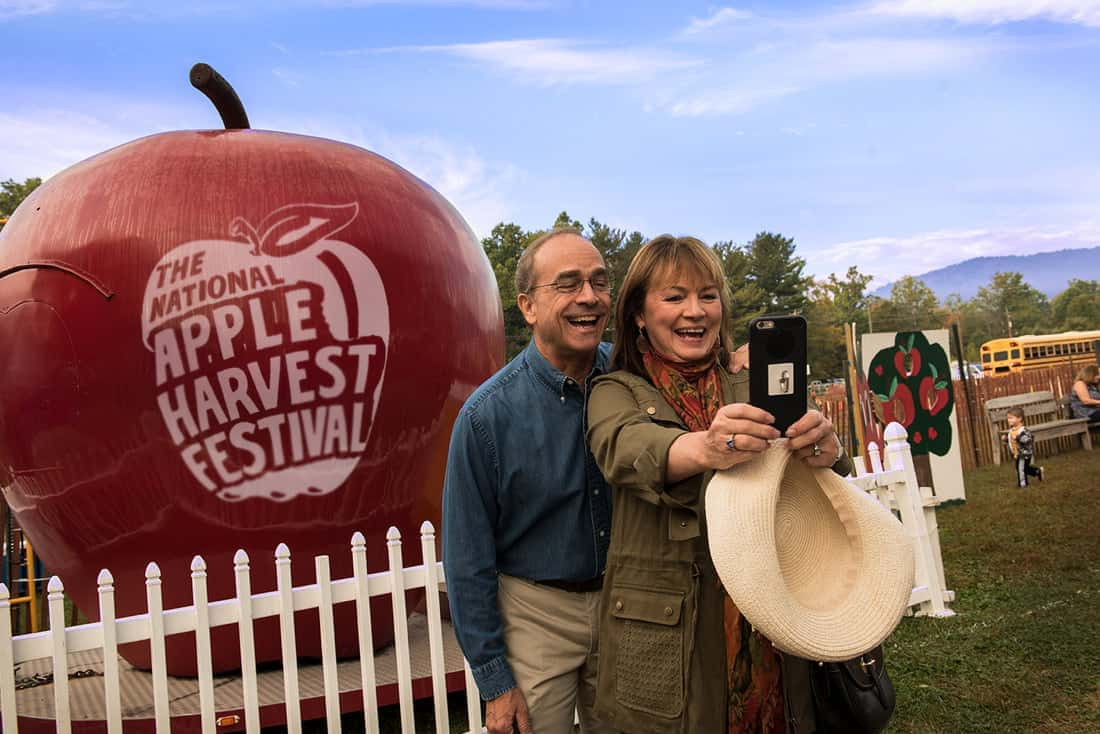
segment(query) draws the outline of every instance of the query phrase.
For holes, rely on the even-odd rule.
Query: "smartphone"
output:
[[[752,320],[749,325],[749,361],[750,403],[771,413],[775,419],[774,426],[782,433],[807,412],[807,349],[806,345],[807,323],[803,317],[788,315],[766,315]]]

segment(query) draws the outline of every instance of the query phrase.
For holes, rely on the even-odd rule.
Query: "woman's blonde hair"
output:
[[[1093,364],[1089,364],[1080,369],[1076,376],[1076,380],[1090,383],[1095,380],[1100,373],[1100,366]]]
[[[730,343],[728,331],[729,303],[730,299],[721,263],[716,253],[700,240],[692,237],[677,237],[665,234],[652,238],[640,249],[631,262],[619,292],[615,320],[615,344],[612,356],[612,368],[626,370],[642,376],[647,375],[638,341],[641,332],[636,322],[636,316],[643,311],[646,296],[656,277],[692,270],[718,287],[720,293],[721,319],[718,338],[715,349],[719,363],[728,366]]]

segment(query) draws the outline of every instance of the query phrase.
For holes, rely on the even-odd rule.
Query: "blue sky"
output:
[[[187,84],[187,72],[194,61],[208,61],[235,85],[255,127],[325,136],[369,148],[408,168],[450,198],[481,237],[499,220],[543,228],[561,211],[651,235],[668,232],[743,243],[764,229],[793,237],[811,275],[841,273],[853,264],[883,282],[981,255],[1018,254],[1100,244],[1100,0],[857,0],[853,2],[601,2],[597,0],[356,0],[131,2],[127,0],[0,0],[0,50],[4,79],[0,94],[0,179],[49,176],[95,152],[163,130],[220,127],[213,107]]]

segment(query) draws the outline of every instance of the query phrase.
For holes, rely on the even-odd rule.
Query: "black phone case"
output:
[[[771,413],[775,418],[774,425],[781,433],[805,414],[807,409],[806,341],[807,325],[804,317],[785,315],[765,315],[752,320],[749,325],[750,403]],[[764,328],[769,321],[772,328]]]

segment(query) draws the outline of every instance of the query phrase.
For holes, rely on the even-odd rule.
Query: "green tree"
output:
[[[987,317],[995,336],[1004,336],[1008,337],[1031,333],[1041,333],[1046,330],[1050,311],[1050,306],[1045,295],[1025,282],[1021,274],[1013,272],[997,272],[993,277],[989,285],[981,287],[973,300],[974,307]]]
[[[807,341],[808,357],[814,378],[843,377],[847,353],[844,332],[844,324],[855,322],[860,333],[866,331],[867,315],[867,298],[866,289],[873,276],[860,273],[855,266],[850,266],[843,279],[833,273],[823,280],[813,282],[809,290],[809,299],[805,312],[809,328]]]
[[[488,258],[497,281],[503,311],[506,355],[509,359],[522,349],[527,340],[527,325],[517,305],[514,279],[517,262],[527,244],[540,233],[526,231],[516,224],[503,222],[496,225],[489,236],[482,240],[482,246]]]
[[[1092,280],[1071,279],[1066,289],[1054,297],[1051,303],[1051,326],[1053,331],[1086,330],[1100,329],[1100,282]]]
[[[792,238],[769,232],[760,232],[746,247],[751,263],[748,281],[765,294],[765,308],[771,312],[799,313],[805,308],[810,279],[803,275],[805,260],[795,255],[795,246]]]
[[[731,241],[719,241],[712,246],[722,264],[723,270],[731,297],[729,310],[734,342],[741,343],[746,339],[748,321],[767,312],[767,299],[765,293],[750,277],[752,269],[752,260],[746,247],[736,245]]]
[[[19,183],[11,179],[0,182],[0,219],[4,219],[10,216],[24,199],[28,196],[42,183],[42,178],[27,178],[24,182]],[[0,230],[4,223],[0,222]]]
[[[871,323],[876,331],[918,331],[942,327],[945,317],[934,291],[919,279],[912,276],[904,276],[892,285],[890,298],[874,304],[869,312]]]
[[[647,238],[637,231],[628,233],[626,230],[613,228],[591,217],[585,234],[603,257],[611,277],[612,287],[612,304],[616,303],[618,292],[631,262]]]

